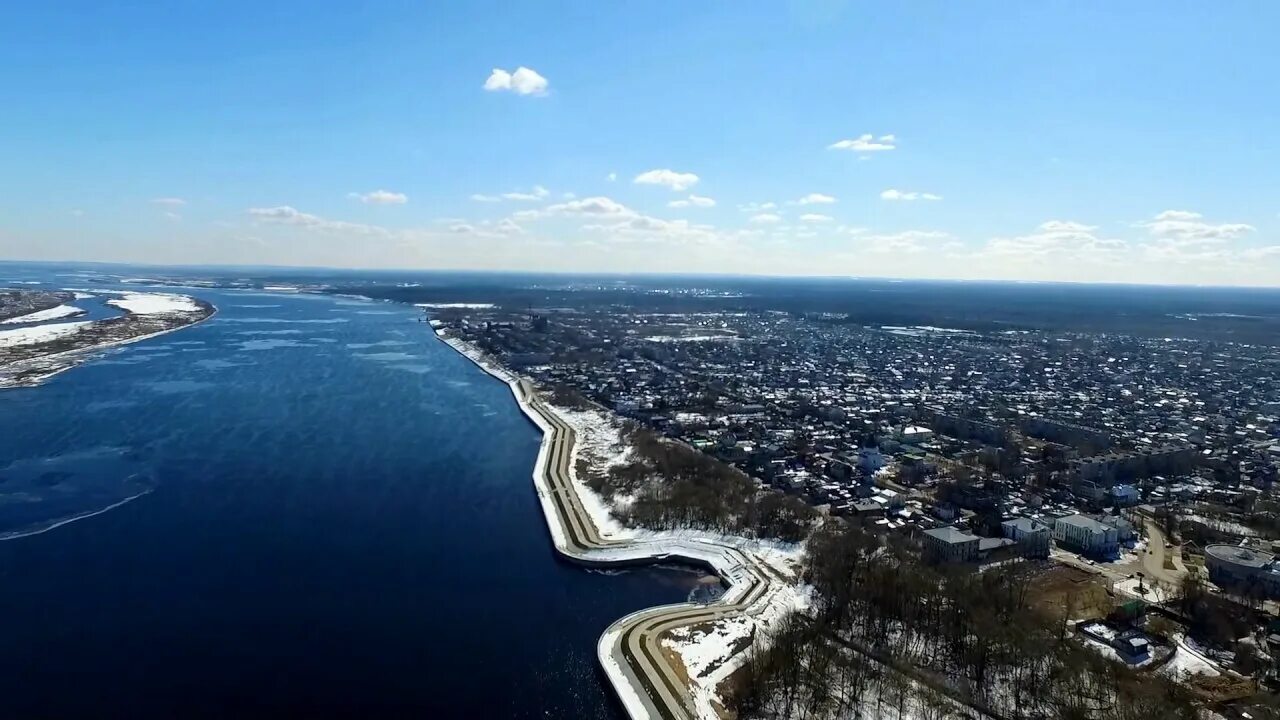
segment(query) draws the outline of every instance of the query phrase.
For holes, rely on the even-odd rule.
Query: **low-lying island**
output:
[[[58,296],[58,300],[87,300],[100,294],[108,297],[104,304],[122,312],[119,316],[89,321],[45,322],[84,313],[72,305],[59,305],[11,318],[0,329],[0,388],[37,385],[53,375],[73,367],[87,358],[91,352],[113,346],[136,342],[198,323],[211,317],[217,309],[209,303],[187,295],[101,290],[93,293],[76,292],[69,299]],[[26,325],[8,329],[3,327],[26,320]],[[79,313],[57,312],[59,308],[69,308]]]

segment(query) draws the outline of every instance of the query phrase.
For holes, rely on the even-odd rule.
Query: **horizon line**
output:
[[[320,265],[288,265],[229,263],[162,263],[86,260],[42,260],[0,259],[0,265],[20,264],[37,265],[84,265],[163,269],[219,269],[321,271],[367,273],[419,273],[505,275],[536,275],[577,277],[751,279],[762,280],[829,280],[940,283],[1026,285],[1055,285],[1154,288],[1246,290],[1280,291],[1280,285],[1235,285],[1095,280],[1040,280],[1028,279],[919,277],[859,275],[824,275],[698,272],[530,270],[458,268],[425,268],[347,267]]]

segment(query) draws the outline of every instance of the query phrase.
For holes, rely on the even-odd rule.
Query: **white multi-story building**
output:
[[[1053,538],[1060,544],[1083,554],[1102,557],[1115,555],[1118,551],[1118,536],[1117,529],[1084,515],[1079,514],[1058,518],[1053,527]]]
[[[1013,540],[1017,543],[1022,554],[1027,557],[1045,558],[1049,556],[1050,546],[1050,530],[1047,526],[1029,518],[1021,517],[1002,522],[1002,532],[1005,537]]]

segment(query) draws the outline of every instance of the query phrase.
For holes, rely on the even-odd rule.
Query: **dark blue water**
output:
[[[620,714],[595,664],[595,642],[605,626],[628,611],[685,598],[697,577],[671,569],[597,575],[555,559],[529,478],[540,436],[517,410],[507,389],[435,339],[410,307],[321,297],[189,290],[219,307],[218,316],[202,325],[116,350],[36,388],[0,391],[0,530],[25,533],[132,496],[116,509],[0,544],[0,717],[534,717],[613,718]]]

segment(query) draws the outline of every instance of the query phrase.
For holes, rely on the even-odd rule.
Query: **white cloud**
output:
[[[150,202],[157,205],[172,207],[179,207],[184,206],[188,203],[185,199],[176,197],[159,197],[151,200]]]
[[[545,188],[536,184],[531,192],[512,192],[504,193],[500,196],[504,199],[520,201],[534,201],[542,199],[549,195],[549,191]]]
[[[349,198],[356,199],[365,204],[383,205],[400,204],[406,203],[408,199],[405,194],[380,189],[367,193],[359,193],[353,192],[348,194]]]
[[[699,182],[699,178],[695,173],[679,172],[668,169],[654,169],[640,174],[632,181],[637,184],[659,185],[664,186],[673,191],[682,191],[686,190]]]
[[[677,200],[669,202],[668,206],[674,208],[682,208],[693,207],[706,208],[716,206],[716,201],[712,198],[690,194],[687,199]]]
[[[317,216],[301,212],[290,206],[278,206],[269,208],[252,208],[248,210],[248,214],[256,219],[271,222],[277,222],[286,224],[305,225],[319,224],[324,221]]]
[[[1280,258],[1280,244],[1247,249],[1239,254],[1246,260],[1259,260],[1271,258]]]
[[[954,249],[956,244],[954,238],[948,233],[940,231],[927,231],[912,230],[897,233],[860,236],[860,240],[866,243],[868,251],[883,254],[918,254],[931,250]]]
[[[773,202],[757,203],[753,202],[744,204],[738,206],[739,210],[745,213],[756,213],[774,210],[777,208],[777,204]]]
[[[509,91],[521,95],[531,95],[538,96],[545,95],[549,84],[547,79],[531,69],[521,66],[511,73],[497,68],[493,69],[483,86],[486,91],[496,92]]]
[[[1201,219],[1203,215],[1199,213],[1191,211],[1173,210],[1166,210],[1156,215],[1154,220],[1159,221],[1184,221]]]
[[[1034,233],[1012,237],[997,237],[990,240],[982,250],[983,254],[993,256],[1018,256],[1029,259],[1039,258],[1051,254],[1061,254],[1075,261],[1115,260],[1115,254],[1128,249],[1127,243],[1122,240],[1102,237],[1097,234],[1098,227],[1072,221],[1050,220],[1038,226]]]
[[[799,220],[806,223],[822,223],[831,222],[835,219],[827,215],[812,213],[800,215]]]
[[[524,228],[509,218],[508,219],[504,219],[498,223],[497,228],[498,231],[504,234],[511,235],[517,235],[524,234],[525,232]]]
[[[605,179],[609,182],[615,182],[617,178],[617,172],[609,172]]]
[[[795,201],[800,205],[823,204],[831,204],[837,202],[836,198],[832,196],[819,193],[811,193]]]
[[[271,224],[288,225],[320,230],[347,231],[363,234],[371,234],[384,235],[388,234],[388,229],[378,226],[326,219],[312,214],[302,212],[290,206],[278,206],[269,208],[250,208],[246,213],[256,221]]]
[[[1148,261],[1167,262],[1177,265],[1257,261],[1272,257],[1267,248],[1237,249],[1232,242],[1255,231],[1253,226],[1242,223],[1213,223],[1205,221],[1200,213],[1183,210],[1167,210],[1136,226],[1147,229],[1150,240],[1141,247]]]
[[[522,201],[535,201],[544,199],[551,194],[545,187],[536,184],[530,192],[516,191],[502,193],[498,195],[483,194],[477,193],[470,196],[471,201],[489,203],[497,203],[503,200]],[[572,193],[566,193],[565,197],[572,197]]]
[[[1214,224],[1205,222],[1202,215],[1195,212],[1180,210],[1167,210],[1158,214],[1150,220],[1138,225],[1147,229],[1153,238],[1180,245],[1221,243],[1241,237],[1254,231],[1255,227],[1242,223],[1232,223]]]
[[[561,216],[610,217],[620,218],[625,217],[637,217],[638,213],[613,199],[603,196],[595,196],[551,205],[541,209],[524,210],[514,213],[513,218],[517,220],[532,220],[545,217]]]
[[[879,194],[881,199],[893,201],[913,201],[920,200],[937,201],[943,198],[938,195],[930,193],[900,191],[895,189],[888,189]]]
[[[595,215],[635,215],[634,211],[608,197],[602,196],[596,196],[578,200],[574,200],[550,206],[545,211],[555,214]]]
[[[828,146],[828,149],[837,150],[845,150],[859,153],[889,151],[896,149],[896,137],[891,134],[876,137],[868,133],[853,139],[846,139],[838,141]]]
[[[475,223],[459,218],[442,217],[434,220],[434,224],[443,225],[449,235],[470,235],[483,238],[498,239],[511,237],[525,234],[524,228],[509,218],[503,219],[499,221],[485,220]],[[409,230],[402,233],[407,236],[411,236],[418,231]]]
[[[781,217],[779,215],[772,213],[760,213],[754,215],[749,218],[750,222],[758,224],[775,224],[781,221]]]
[[[706,245],[724,243],[725,239],[710,225],[690,223],[686,220],[667,220],[641,215],[636,215],[605,224],[601,223],[588,224],[581,227],[585,231],[606,234],[612,241],[625,243],[644,242],[676,243],[687,244],[694,243]]]

